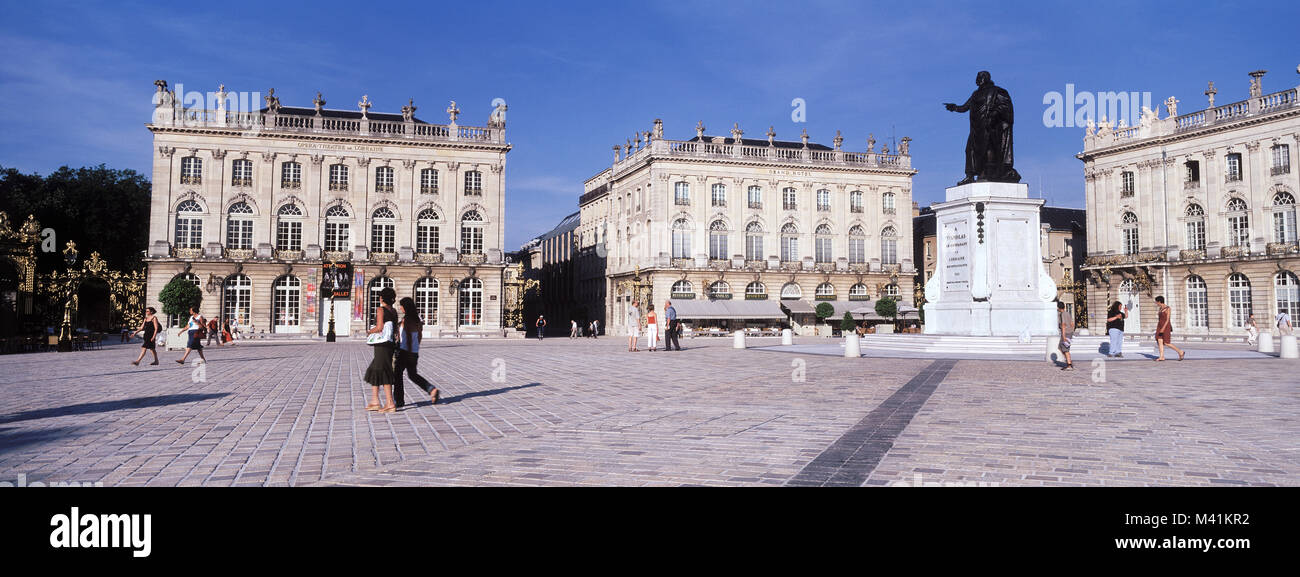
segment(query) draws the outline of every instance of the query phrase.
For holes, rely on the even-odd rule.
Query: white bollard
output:
[[[743,330],[738,330],[734,332],[733,343],[733,349],[746,349],[745,335]]]
[[[782,346],[789,346],[793,344],[792,330],[787,328],[782,330]]]
[[[844,356],[850,358],[857,358],[861,356],[860,340],[858,335],[855,333],[851,333],[846,336]]]
[[[1284,335],[1280,337],[1280,357],[1287,359],[1295,359],[1300,358],[1300,349],[1297,345],[1297,337],[1294,335]]]
[[[1059,360],[1064,362],[1064,358],[1059,349],[1059,345],[1061,340],[1060,336],[1049,336],[1046,338],[1045,361],[1052,362]]]
[[[1258,352],[1263,353],[1272,353],[1276,352],[1272,332],[1261,332],[1258,337]]]

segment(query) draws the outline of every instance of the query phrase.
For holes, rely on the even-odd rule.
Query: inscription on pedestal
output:
[[[968,232],[968,223],[964,221],[944,223],[943,237],[944,241],[943,252],[945,259],[943,272],[944,290],[950,292],[966,292],[970,290],[970,256]]]

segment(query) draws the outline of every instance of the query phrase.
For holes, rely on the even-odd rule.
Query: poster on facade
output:
[[[316,281],[316,269],[311,269],[307,277],[305,296],[305,309],[308,316],[314,317],[315,313]]]
[[[360,321],[365,318],[365,306],[366,306],[363,289],[365,285],[365,280],[364,269],[357,269],[352,276],[353,285],[352,286],[352,293],[357,297],[352,299],[353,315],[353,320]]]
[[[333,297],[339,299],[346,299],[350,298],[353,282],[353,272],[351,263],[333,263],[327,262],[322,265],[322,276],[320,288],[321,298]]]

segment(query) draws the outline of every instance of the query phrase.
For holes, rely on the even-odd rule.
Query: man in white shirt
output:
[[[1281,310],[1276,317],[1276,325],[1282,335],[1291,335],[1293,331],[1290,315],[1286,312]]]

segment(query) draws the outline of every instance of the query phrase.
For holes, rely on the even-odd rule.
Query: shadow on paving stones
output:
[[[540,383],[531,383],[529,384],[468,393],[451,397],[440,398],[438,405],[452,404],[470,398],[495,395],[532,387],[540,386]],[[430,404],[426,400],[424,404]]]
[[[82,427],[61,427],[37,430],[23,430],[16,427],[0,429],[0,455],[16,451],[26,446],[63,440],[76,435]]]
[[[208,394],[187,394],[165,395],[150,397],[140,397],[128,399],[71,405],[62,407],[32,410],[0,416],[0,423],[8,423],[65,416],[107,412],[118,410],[165,406],[169,405],[205,401],[230,395],[232,393],[212,393]]]

